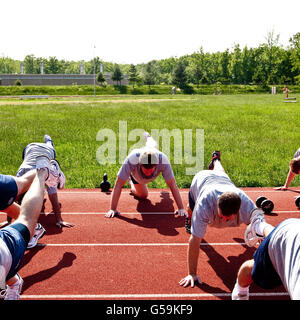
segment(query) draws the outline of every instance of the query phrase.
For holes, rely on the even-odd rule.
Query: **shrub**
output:
[[[22,83],[20,79],[17,79],[14,84],[16,86],[22,86]]]

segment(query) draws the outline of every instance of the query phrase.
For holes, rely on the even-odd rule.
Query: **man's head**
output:
[[[139,162],[142,171],[145,176],[151,176],[153,173],[157,164],[158,164],[158,158],[155,152],[151,151],[146,151],[142,153],[141,154],[139,158]]]
[[[292,159],[290,162],[290,167],[291,171],[295,174],[299,174],[300,172],[300,157],[299,157]]]
[[[224,219],[222,220],[230,220],[234,218],[239,212],[239,211],[241,204],[241,199],[238,194],[237,194],[233,192],[225,192],[219,197],[218,202],[218,211],[219,215]]]

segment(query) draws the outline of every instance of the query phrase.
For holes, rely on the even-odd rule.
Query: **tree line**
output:
[[[257,84],[261,85],[284,84],[300,84],[300,32],[292,36],[289,40],[289,44],[285,49],[279,42],[279,36],[270,31],[262,44],[255,48],[241,47],[236,43],[233,48],[220,52],[210,53],[204,52],[202,46],[198,51],[188,55],[158,60],[153,60],[144,64],[119,64],[103,61],[98,57],[88,61],[71,61],[59,60],[55,57],[39,58],[28,54],[23,61],[24,74],[40,74],[40,64],[43,63],[43,73],[48,74],[80,74],[80,65],[83,65],[85,75],[97,73],[100,84],[106,81],[101,73],[100,65],[102,64],[104,73],[110,73],[112,80],[119,84],[126,73],[130,85],[142,85],[171,84],[183,89],[188,88],[189,84],[197,85],[204,84]],[[5,57],[0,57],[0,73],[20,73],[20,61]]]

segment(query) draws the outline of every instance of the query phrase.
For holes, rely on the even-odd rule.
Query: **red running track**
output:
[[[243,237],[245,225],[235,228],[217,229],[209,227],[201,246],[198,267],[198,273],[204,284],[193,287],[183,288],[178,283],[187,273],[187,244],[189,236],[184,229],[184,217],[176,217],[172,214],[176,207],[172,196],[168,190],[151,189],[147,200],[138,200],[129,194],[128,188],[123,190],[119,203],[120,217],[109,219],[104,216],[109,207],[111,193],[103,193],[98,189],[87,190],[72,189],[59,192],[59,199],[62,204],[63,220],[76,224],[73,228],[60,229],[55,226],[49,200],[46,203],[46,213],[40,215],[40,221],[46,230],[46,235],[40,240],[38,247],[26,251],[20,273],[24,280],[22,300],[154,300],[229,300],[239,267],[246,260],[252,258],[255,248],[248,248],[244,243]],[[287,191],[276,191],[270,188],[243,188],[252,200],[262,195],[272,200],[275,205],[274,212],[266,216],[267,222],[275,225],[290,217],[300,218],[300,212],[295,204],[295,197],[299,195],[300,189],[294,188]],[[266,291],[254,285],[250,286],[250,299],[290,299],[283,287]],[[183,201],[187,203],[188,190],[181,190]],[[0,214],[0,222],[5,221],[5,214]]]

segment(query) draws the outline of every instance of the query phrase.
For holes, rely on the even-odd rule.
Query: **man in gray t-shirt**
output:
[[[254,258],[243,263],[239,270],[237,280],[232,293],[232,300],[249,300],[249,287],[252,281],[264,289],[272,289],[278,286],[283,285],[289,294],[292,300],[300,300],[300,219],[290,218],[282,222],[275,228],[267,228],[264,230],[266,237],[254,254]],[[252,223],[255,229],[255,223]]]
[[[206,232],[208,226],[219,228],[232,227],[236,227],[243,223],[247,225],[250,224],[251,214],[256,208],[254,203],[243,191],[236,187],[224,170],[221,164],[219,151],[214,151],[211,164],[209,166],[210,170],[204,170],[197,173],[193,179],[190,189],[189,196],[189,206],[188,211],[191,216],[191,235],[189,240],[188,259],[188,275],[178,283],[185,287],[189,285],[194,286],[195,281],[201,282],[197,274],[197,269],[200,244]]]
[[[175,179],[171,165],[166,155],[157,149],[157,145],[154,139],[145,131],[146,146],[139,149],[135,149],[128,155],[119,171],[112,194],[110,210],[107,212],[106,217],[111,218],[118,214],[117,205],[121,194],[122,188],[128,180],[130,184],[132,193],[137,197],[141,199],[144,199],[148,197],[148,191],[147,184],[157,178],[161,173],[171,191],[178,208],[174,213],[182,216],[187,214],[182,201]]]

